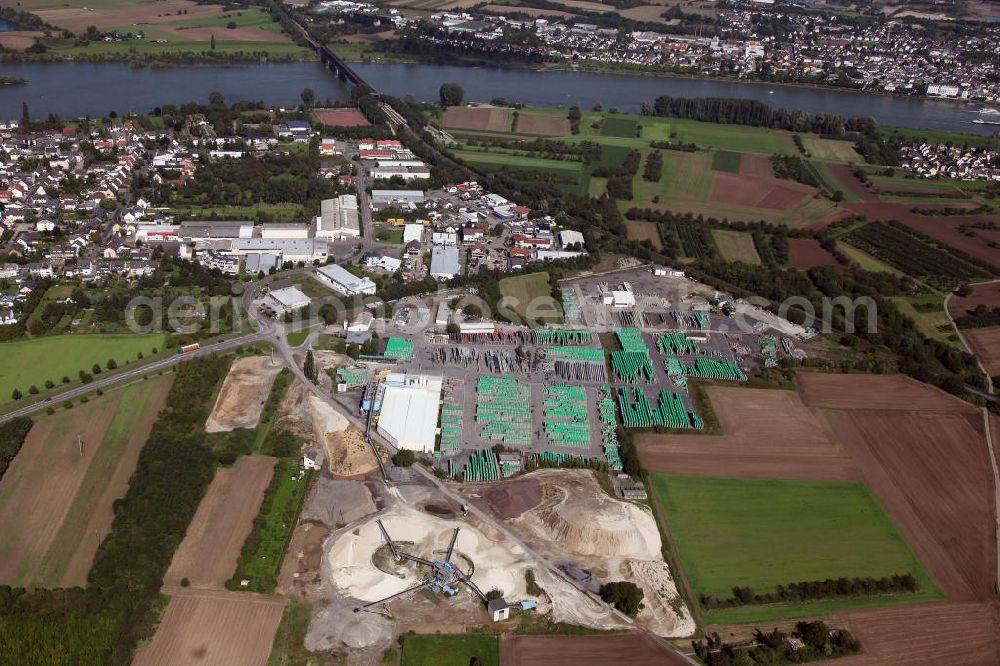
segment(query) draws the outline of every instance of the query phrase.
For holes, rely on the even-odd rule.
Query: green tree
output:
[[[18,389],[14,389],[12,393],[12,399],[14,400],[18,400],[22,398],[23,396],[22,392]]]
[[[30,113],[29,108],[27,102],[22,102],[21,113],[21,121],[22,125],[27,125],[30,121]]]
[[[642,589],[632,582],[626,581],[617,581],[605,584],[601,588],[601,596],[604,601],[613,605],[616,609],[630,617],[635,617],[641,609],[644,596]]]
[[[461,105],[464,98],[464,90],[458,83],[443,83],[439,90],[440,103],[444,107]]]
[[[210,38],[210,49],[214,51],[216,48],[216,40],[213,32]]]
[[[92,373],[96,375],[101,373],[102,369],[100,365],[101,364],[95,363],[92,367]]]
[[[317,380],[317,372],[313,355],[312,350],[309,350],[306,355],[303,368],[303,372],[307,378],[314,382]]]
[[[29,389],[29,393],[33,395],[38,395],[39,391],[38,387],[35,385],[31,385]]]
[[[393,462],[400,467],[410,467],[416,461],[416,457],[413,451],[408,449],[400,449],[393,458]]]
[[[106,366],[108,370],[113,370],[117,368],[118,367],[116,362],[113,358],[108,360]]]
[[[315,100],[315,93],[312,88],[306,87],[301,91],[300,96],[305,107],[310,107],[314,104]]]

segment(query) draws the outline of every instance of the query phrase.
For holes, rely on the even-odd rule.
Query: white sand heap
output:
[[[480,531],[463,521],[447,520],[429,515],[404,503],[398,503],[380,517],[393,541],[414,543],[401,548],[406,551],[432,560],[442,558],[455,528],[461,527],[452,561],[465,571],[468,567],[461,554],[471,560],[475,568],[471,579],[484,592],[494,589],[500,589],[510,601],[526,597],[525,572],[529,568],[524,553],[518,546],[509,547],[491,540]],[[418,566],[407,569],[407,578],[401,578],[381,571],[372,563],[372,556],[384,542],[374,518],[337,538],[327,553],[327,563],[330,569],[332,585],[360,601],[372,602],[401,591],[417,583],[428,571]]]
[[[525,523],[541,536],[543,534],[568,552],[583,556],[608,557],[627,557],[646,560],[659,559],[662,544],[654,517],[640,506],[611,498],[599,488],[590,473],[577,474],[562,472],[557,481],[551,476],[546,480],[545,497],[541,505],[526,513],[519,521]]]

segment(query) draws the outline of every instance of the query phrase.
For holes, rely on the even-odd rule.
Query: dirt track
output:
[[[264,493],[271,479],[276,458],[263,456],[243,456],[231,468],[219,468],[189,527],[185,537],[175,553],[164,580],[165,585],[178,585],[186,577],[194,588],[222,589],[224,584],[233,574],[244,542],[252,529],[253,521],[257,516]]]
[[[232,365],[218,396],[212,412],[206,422],[206,432],[227,432],[237,428],[253,428],[258,425],[263,407],[268,397],[275,378],[282,368],[281,364],[272,364],[270,357],[254,357],[238,358]]]
[[[550,666],[564,664],[571,666],[606,666],[611,663],[632,666],[667,666],[687,663],[675,654],[662,649],[643,634],[626,634],[610,636],[526,636],[504,635],[501,641],[501,664],[513,666]]]
[[[266,666],[273,641],[282,615],[285,599],[242,592],[221,592],[175,588],[166,590],[172,597],[152,642],[140,650],[133,662],[133,666]]]

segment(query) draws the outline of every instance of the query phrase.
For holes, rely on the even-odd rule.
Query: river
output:
[[[700,79],[650,77],[563,71],[537,71],[525,69],[492,69],[429,65],[358,63],[353,68],[378,90],[397,96],[411,95],[422,101],[436,100],[439,85],[449,81],[461,84],[469,101],[486,101],[498,96],[533,106],[568,106],[576,103],[587,109],[596,103],[637,113],[643,104],[659,96],[753,98],[777,107],[807,111],[872,116],[880,123],[932,129],[992,134],[997,128],[972,124],[977,107],[951,101],[905,98],[828,89]],[[318,101],[347,99],[348,89],[316,62],[280,64],[255,64],[226,67],[132,68],[125,64],[55,63],[4,64],[0,74],[27,78],[27,85],[0,88],[0,118],[20,118],[22,101],[27,103],[34,118],[56,113],[64,117],[148,111],[161,104],[206,101],[210,92],[219,90],[230,103],[243,99],[258,100],[277,105],[298,103],[302,88],[312,87]]]

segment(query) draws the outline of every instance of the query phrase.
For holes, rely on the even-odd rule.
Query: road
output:
[[[368,181],[368,176],[367,171],[364,165],[361,161],[355,161],[355,182],[358,199],[359,216],[361,221],[362,245],[363,251],[367,252],[372,249],[374,242],[374,231],[370,201],[367,189]]]

